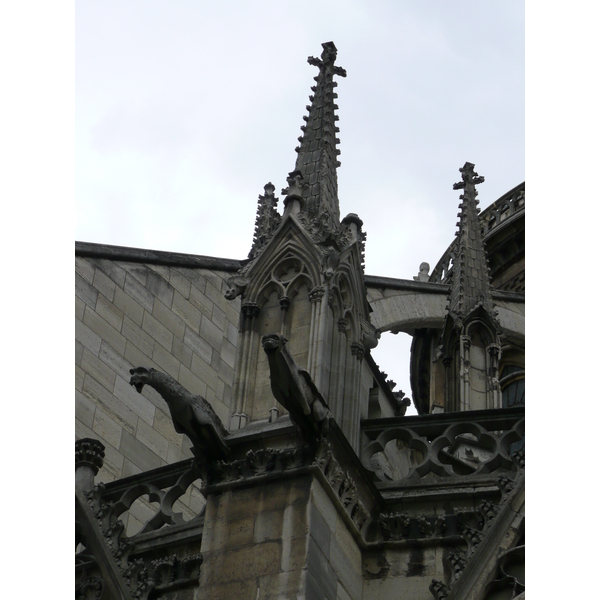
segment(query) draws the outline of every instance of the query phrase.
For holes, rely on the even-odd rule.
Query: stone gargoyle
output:
[[[307,371],[298,367],[285,344],[287,340],[278,334],[263,335],[262,342],[263,348],[267,355],[270,370],[271,388],[276,400],[289,411],[290,418],[300,429],[303,436],[308,440],[316,438],[320,439],[328,433],[330,420],[332,415],[325,401],[315,385]]]
[[[220,419],[208,402],[200,396],[193,395],[171,376],[151,368],[138,367],[130,370],[131,375],[130,384],[141,394],[144,385],[149,385],[159,393],[168,405],[171,415],[175,430],[179,433],[186,434],[193,444],[193,452],[198,458],[202,457],[211,462],[217,460],[225,460],[230,454],[230,449],[226,440],[228,434]]]

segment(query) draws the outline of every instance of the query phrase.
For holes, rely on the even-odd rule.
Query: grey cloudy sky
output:
[[[465,160],[473,163],[486,180],[479,188],[482,209],[525,179],[524,136],[524,1],[481,2],[473,0],[371,1],[221,1],[90,0],[76,3],[76,240],[240,259],[245,258],[251,246],[257,197],[270,180],[279,193],[295,163],[297,140],[316,68],[306,62],[308,55],[320,56],[322,42],[334,41],[338,49],[337,64],[347,69],[347,78],[338,78],[341,164],[338,174],[341,215],[354,211],[364,220],[367,274],[412,279],[423,260],[434,266],[453,238],[459,199],[452,187]],[[380,366],[409,394],[407,354],[409,336],[387,334],[373,354]]]

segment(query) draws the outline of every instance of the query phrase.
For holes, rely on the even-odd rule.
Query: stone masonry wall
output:
[[[228,301],[224,298],[225,281],[232,273],[225,271],[147,264],[76,256],[76,438],[92,437],[100,440],[106,447],[104,465],[96,477],[96,482],[107,482],[192,457],[188,438],[175,432],[167,406],[158,393],[146,386],[141,395],[129,384],[129,369],[136,366],[153,367],[171,375],[193,393],[205,397],[226,425],[229,417],[234,373],[234,360],[238,334],[240,300]],[[193,488],[184,498],[184,503],[195,513],[204,501]]]

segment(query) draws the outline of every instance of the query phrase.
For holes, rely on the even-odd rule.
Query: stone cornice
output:
[[[75,256],[130,262],[141,262],[160,265],[217,270],[232,272],[237,272],[246,261],[172,252],[151,250],[84,242],[75,242]]]

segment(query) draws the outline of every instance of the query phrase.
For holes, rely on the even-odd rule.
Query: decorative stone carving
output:
[[[408,427],[393,427],[386,429],[364,448],[363,458],[364,464],[368,465],[371,458],[376,452],[383,452],[387,443],[392,440],[400,440],[416,459],[411,459],[412,464],[405,479],[418,479],[431,473],[441,477],[456,475],[473,475],[487,473],[502,469],[508,472],[515,472],[517,467],[509,452],[510,445],[524,437],[524,417],[515,423],[512,428],[499,432],[495,430],[490,431],[486,427],[475,422],[460,422],[448,426],[442,435],[434,436],[430,442],[426,436],[417,434]]]
[[[138,367],[130,370],[131,376],[130,383],[140,394],[145,384],[151,386],[161,395],[169,407],[175,430],[179,433],[185,434],[192,441],[194,453],[198,456],[210,461],[224,458],[230,454],[226,439],[228,434],[221,421],[208,402],[200,396],[194,396],[173,378],[169,375],[155,370]]]
[[[374,325],[362,318],[361,323],[362,341],[365,349],[371,350],[377,346],[381,336],[380,332],[376,329]]]
[[[314,384],[308,372],[298,367],[285,345],[285,338],[277,334],[263,335],[262,344],[268,358],[271,381],[271,388],[276,399],[289,411],[291,420],[299,427],[303,435],[308,439],[315,437],[320,438],[328,433],[329,425],[329,420],[332,416],[325,401]]]
[[[258,316],[260,312],[260,307],[256,303],[250,302],[245,302],[241,308],[243,315],[245,319],[252,319]]]
[[[255,224],[255,229],[253,243],[252,247],[248,255],[248,259],[254,259],[262,250],[272,237],[275,231],[281,222],[281,216],[277,211],[278,198],[274,194],[275,186],[269,182],[264,187],[265,195],[259,195],[259,199]]]
[[[237,297],[242,295],[249,282],[247,278],[237,275],[229,278],[227,281],[228,288],[225,293],[225,298],[228,300],[233,300]]]
[[[425,282],[429,281],[429,275],[430,265],[426,262],[420,263],[419,272],[416,276],[413,276],[413,280],[418,281],[425,281]]]
[[[75,465],[76,469],[82,467],[87,467],[91,469],[95,476],[103,465],[105,447],[100,441],[92,438],[84,438],[75,441]]]

